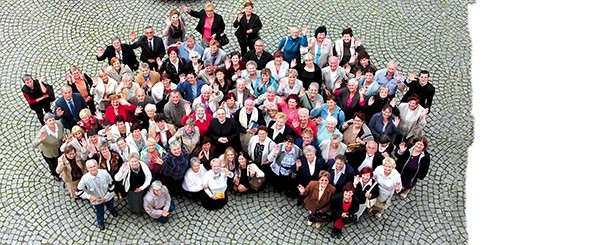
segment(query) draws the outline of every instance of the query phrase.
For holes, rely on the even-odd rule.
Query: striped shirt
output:
[[[91,204],[96,205],[100,204],[98,199],[104,198],[108,201],[114,197],[114,191],[113,179],[107,171],[103,169],[98,169],[98,173],[95,177],[88,172],[82,177],[77,187],[77,195],[82,198],[86,199],[90,199],[92,196],[96,198],[96,201]]]

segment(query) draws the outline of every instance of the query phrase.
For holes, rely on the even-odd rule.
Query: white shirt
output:
[[[372,168],[373,167],[373,163],[374,155],[373,156],[369,156],[367,153],[365,158],[359,167],[358,167],[357,171],[359,171],[363,168],[368,166],[368,167]]]
[[[315,158],[312,162],[312,163],[307,161],[308,163],[309,171],[311,175],[314,175],[316,164],[316,156]]]

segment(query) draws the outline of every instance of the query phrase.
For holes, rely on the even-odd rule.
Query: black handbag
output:
[[[225,46],[225,45],[229,44],[230,40],[229,39],[225,33],[224,33],[222,34],[221,34],[217,41],[218,41],[221,47]]]
[[[329,222],[331,218],[331,217],[329,214],[318,211],[315,212],[308,215],[310,216],[308,217],[309,221],[314,222],[320,222],[318,223]]]

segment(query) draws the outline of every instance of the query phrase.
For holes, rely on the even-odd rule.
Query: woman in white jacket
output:
[[[223,208],[228,202],[228,198],[226,194],[227,184],[227,178],[234,178],[234,172],[229,171],[225,168],[221,168],[221,160],[217,158],[211,160],[211,169],[204,175],[203,180],[203,188],[207,195],[207,197],[201,200],[203,207],[209,210],[215,210]]]
[[[151,171],[149,169],[147,165],[139,161],[139,154],[134,152],[130,154],[129,159],[126,163],[122,165],[119,171],[115,176],[115,181],[121,181],[128,195],[127,196],[130,210],[134,213],[138,214],[144,212],[143,202],[145,191],[151,183],[152,179]]]
[[[98,71],[98,77],[93,77],[93,84],[90,92],[94,97],[94,101],[99,105],[98,109],[103,112],[107,109],[105,108],[111,104],[108,99],[109,95],[115,94],[118,84],[116,80],[108,76],[106,72],[102,71]]]
[[[268,128],[265,126],[258,126],[256,135],[252,136],[248,144],[248,149],[247,151],[252,161],[256,163],[263,172],[267,173],[272,170],[270,170],[270,164],[276,160],[277,154],[273,150],[276,145],[274,141],[268,137]]]

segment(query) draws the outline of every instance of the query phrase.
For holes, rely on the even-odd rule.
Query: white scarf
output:
[[[247,128],[249,127],[252,122],[257,122],[258,120],[258,111],[255,106],[252,111],[250,121],[248,121],[247,117],[247,113],[246,109],[240,109],[239,120],[242,126],[244,126]]]

